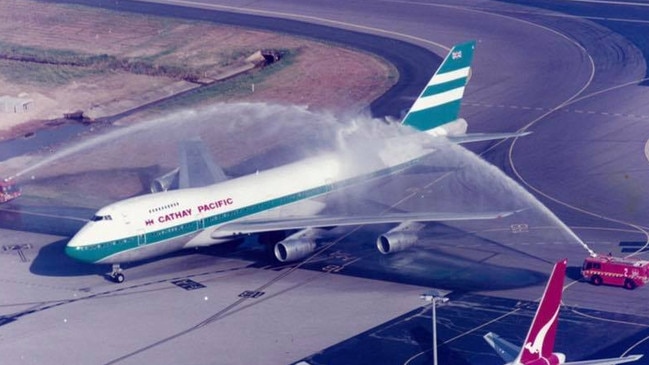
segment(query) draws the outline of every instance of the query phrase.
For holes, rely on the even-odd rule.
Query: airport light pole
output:
[[[449,298],[443,296],[440,291],[436,290],[430,290],[420,295],[420,298],[428,302],[431,302],[432,316],[432,338],[433,360],[433,364],[436,365],[438,364],[437,357],[437,351],[436,318],[436,306],[438,302],[444,303],[449,301]]]

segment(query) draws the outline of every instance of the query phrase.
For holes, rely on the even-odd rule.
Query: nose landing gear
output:
[[[123,274],[119,264],[113,264],[112,267],[112,271],[109,275],[112,281],[116,283],[120,283],[124,282],[125,278]]]

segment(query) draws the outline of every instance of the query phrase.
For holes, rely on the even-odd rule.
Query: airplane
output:
[[[541,300],[524,342],[524,346],[521,348],[503,339],[491,331],[483,336],[487,342],[506,363],[507,365],[611,365],[631,362],[640,359],[643,355],[632,355],[624,357],[570,362],[566,362],[566,356],[562,353],[553,352],[563,289],[563,284],[568,260],[564,259],[555,264]]]
[[[466,134],[467,121],[458,118],[461,100],[470,72],[476,41],[454,45],[400,124],[393,127],[399,131],[394,137],[373,139],[370,146],[349,144],[346,148],[241,177],[229,179],[216,167],[216,177],[209,185],[187,185],[187,174],[180,170],[181,188],[125,199],[101,208],[66,245],[65,252],[72,258],[90,263],[114,265],[110,277],[119,284],[125,280],[119,264],[150,258],[186,248],[207,246],[227,242],[247,234],[277,231],[297,231],[275,245],[274,254],[280,262],[299,260],[315,252],[319,228],[336,226],[393,223],[398,226],[381,235],[377,241],[377,248],[385,254],[405,249],[417,241],[416,231],[423,227],[423,222],[448,220],[495,219],[514,212],[452,213],[406,213],[365,216],[330,217],[317,215],[327,205],[312,199],[339,189],[393,174],[416,164],[437,150],[433,142],[441,138],[453,143],[462,143],[522,136],[527,133]],[[170,180],[168,176],[156,182],[157,191]]]

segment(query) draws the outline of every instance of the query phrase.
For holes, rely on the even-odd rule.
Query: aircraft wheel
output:
[[[591,283],[596,286],[597,286],[601,285],[603,281],[601,277],[597,275],[595,275],[591,277]]]
[[[634,281],[630,279],[626,279],[624,283],[624,288],[630,290],[632,290],[636,288],[636,285]]]
[[[121,273],[115,273],[117,274],[113,275],[113,281],[116,283],[123,283],[125,279],[124,275]]]

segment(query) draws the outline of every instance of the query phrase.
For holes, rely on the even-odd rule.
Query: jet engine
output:
[[[396,227],[378,237],[376,243],[378,250],[383,254],[387,254],[402,251],[416,244],[418,240],[418,235],[415,233],[424,227],[424,224],[417,222],[403,222]]]
[[[315,251],[316,246],[315,242],[309,239],[294,239],[292,240],[284,240],[276,244],[274,248],[274,254],[278,261],[285,262],[296,261],[306,257]]]
[[[285,239],[275,244],[274,249],[274,254],[278,261],[285,262],[296,261],[306,257],[315,251],[316,245],[314,237],[316,236],[316,230],[308,228],[297,232],[291,235]]]
[[[179,172],[180,168],[176,168],[168,173],[158,177],[152,181],[150,185],[150,189],[151,193],[163,192],[172,189],[177,188],[178,184]]]

